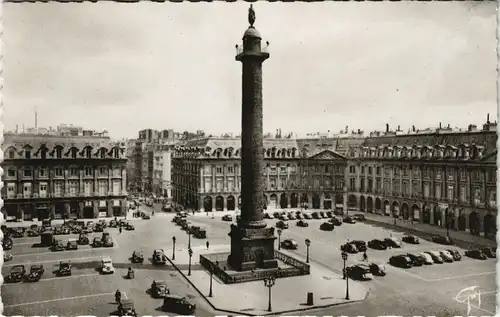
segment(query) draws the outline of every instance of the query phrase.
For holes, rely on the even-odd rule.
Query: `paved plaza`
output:
[[[115,242],[115,247],[94,249],[84,246],[75,251],[52,252],[44,248],[32,247],[40,238],[14,238],[13,260],[5,263],[1,274],[6,275],[14,264],[30,265],[38,263],[45,265],[44,279],[37,283],[3,284],[2,291],[5,315],[88,315],[107,316],[115,312],[114,293],[118,288],[134,301],[139,315],[163,315],[168,313],[159,311],[161,300],[152,298],[148,293],[152,280],[164,279],[172,292],[187,297],[197,304],[196,316],[212,316],[225,313],[214,311],[204,298],[208,293],[209,286],[208,275],[199,265],[193,264],[193,276],[200,275],[201,293],[191,286],[172,265],[157,267],[150,262],[153,249],[163,248],[167,256],[171,257],[172,237],[176,237],[176,258],[187,258],[188,235],[172,222],[173,214],[160,212],[157,204],[155,216],[150,220],[132,220],[137,230],[119,234],[117,229],[108,229]],[[371,281],[359,283],[371,292],[365,301],[309,311],[308,315],[354,315],[374,316],[392,314],[407,315],[464,315],[467,310],[466,305],[455,300],[456,294],[465,287],[477,285],[481,293],[481,306],[471,308],[471,315],[493,316],[496,290],[495,279],[495,259],[480,261],[464,257],[461,262],[413,268],[404,270],[387,265],[388,274],[384,277],[376,277]],[[304,260],[306,252],[304,241],[307,237],[311,241],[310,254],[313,267],[319,266],[339,275],[343,266],[339,248],[347,239],[368,240],[387,237],[391,233],[397,237],[402,234],[382,227],[360,223],[343,225],[330,232],[319,231],[320,220],[310,220],[308,228],[298,228],[293,221],[289,221],[290,228],[283,231],[281,239],[295,239],[299,244],[298,250],[289,252],[300,260]],[[191,244],[196,253],[206,249],[206,240],[210,242],[209,253],[227,249],[230,222],[221,221],[222,212],[207,215],[203,213],[187,216],[191,224],[203,226],[207,229],[208,240],[191,238]],[[447,247],[422,240],[419,246],[404,244],[404,248],[382,251],[368,250],[369,261],[386,263],[391,255],[412,251],[441,250]],[[135,249],[143,250],[145,258],[144,265],[134,265],[136,277],[133,281],[123,278],[130,263],[129,258]],[[257,309],[267,309],[267,291],[261,282],[255,282],[263,295],[249,305],[246,314],[255,314]],[[116,274],[104,276],[95,271],[102,256],[111,256],[116,270]],[[73,264],[73,275],[69,277],[57,277],[52,272],[60,260],[70,260]],[[237,290],[242,286],[224,286],[216,281],[213,290],[214,294],[213,301],[223,301],[228,291]],[[289,279],[286,292],[293,289],[304,302],[306,290],[301,283],[295,284]],[[280,289],[280,279],[273,289],[273,311],[285,290]],[[352,264],[361,260],[361,254],[349,255],[348,262]],[[324,295],[315,295],[315,302],[319,303]],[[345,291],[344,284],[340,283],[339,294]],[[187,271],[187,265],[181,266],[183,272]],[[277,220],[267,220],[273,226]]]

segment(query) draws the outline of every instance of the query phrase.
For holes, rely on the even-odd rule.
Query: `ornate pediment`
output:
[[[346,157],[340,154],[330,150],[323,150],[325,151],[321,151],[321,152],[311,156],[310,158],[312,159],[319,160],[346,160]]]

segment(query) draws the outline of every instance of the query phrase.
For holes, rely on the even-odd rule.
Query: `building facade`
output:
[[[173,145],[156,145],[153,151],[153,172],[152,181],[153,185],[152,191],[157,197],[170,198],[172,197],[171,186],[171,157]]]
[[[414,128],[407,133],[403,133],[399,127],[394,131],[371,133],[369,137],[359,135],[342,138],[268,139],[264,140],[266,168],[265,200],[268,208],[285,208],[305,206],[309,208],[355,210],[384,215],[404,221],[417,222],[493,237],[495,236],[497,211],[496,198],[497,141],[496,124],[487,121],[481,130],[472,125],[463,131],[456,131],[448,127],[419,131]],[[184,146],[179,146],[174,151],[172,161],[172,192],[174,202],[185,207],[206,211],[238,210],[240,190],[240,140],[231,138],[206,138],[189,142]]]
[[[345,173],[348,159],[343,155],[333,150],[316,147],[312,150],[307,147],[300,149],[296,139],[264,139],[265,174],[266,178],[264,196],[266,208],[293,208],[298,206],[313,208],[344,208],[346,200]],[[208,138],[190,142],[185,146],[176,148],[173,155],[172,168],[173,200],[177,204],[207,212],[212,211],[237,210],[240,208],[241,172],[240,166],[241,152],[240,139],[222,138]]]
[[[496,230],[496,174],[497,142],[496,125],[489,123],[480,131],[476,131],[474,126],[469,127],[469,131],[461,132],[442,132],[374,137],[367,138],[362,147],[349,153],[348,174],[348,205],[370,213],[375,213],[408,221],[419,222],[460,231],[468,230],[475,235],[482,233],[486,236],[494,237]]]
[[[52,218],[56,219],[66,217],[93,218],[125,215],[127,208],[126,199],[127,195],[126,170],[126,154],[121,142],[112,142],[109,137],[25,134],[5,134],[3,146],[4,154],[4,161],[2,166],[4,170],[4,185],[2,192],[4,203],[2,210],[6,218],[14,218],[28,220],[35,218],[39,219]]]

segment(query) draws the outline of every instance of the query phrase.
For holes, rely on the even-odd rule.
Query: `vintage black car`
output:
[[[451,238],[450,237],[440,236],[434,236],[433,238],[432,236],[432,241],[439,244],[448,245],[453,245],[453,242]]]
[[[51,231],[47,231],[47,230],[41,233],[40,244],[43,246],[50,247],[53,245],[54,241],[53,233]]]
[[[362,221],[366,220],[365,216],[362,214],[356,214],[352,216],[353,219],[357,221]]]
[[[8,250],[12,249],[13,243],[12,239],[9,237],[4,237],[2,241],[2,244],[3,250]]]
[[[82,226],[78,225],[76,225],[71,228],[71,233],[74,234],[79,234],[83,232],[83,230]]]
[[[35,237],[39,236],[41,232],[40,231],[40,227],[39,229],[38,225],[32,225],[31,224],[30,229],[27,230],[27,233],[28,237]]]
[[[43,265],[39,265],[39,264],[37,265],[32,265],[30,268],[30,272],[27,277],[27,280],[31,282],[38,282],[41,278],[44,272],[44,268]]]
[[[375,239],[372,240],[368,242],[368,247],[373,248],[371,249],[382,250],[386,250],[387,248],[387,246],[383,240]]]
[[[87,234],[83,233],[82,232],[79,236],[78,240],[78,244],[83,245],[88,245],[89,243],[89,239]]]
[[[304,213],[303,216],[303,218],[307,220],[311,220],[312,218],[312,216],[310,214],[306,213]]]
[[[425,264],[425,258],[424,258],[419,254],[413,253],[409,253],[408,252],[407,257],[409,257],[411,261],[411,265],[414,266],[421,266]]]
[[[165,281],[163,280],[154,280],[152,284],[151,285],[151,295],[155,298],[160,298],[170,294],[170,290],[167,287],[167,285]]]
[[[59,240],[54,240],[54,242],[52,246],[52,251],[57,252],[66,250],[63,244],[63,241]]]
[[[77,250],[78,248],[78,241],[75,239],[69,239],[67,243],[66,248],[68,250]]]
[[[61,261],[59,264],[58,275],[61,276],[70,276],[72,273],[72,267],[70,262],[68,261]]]
[[[320,226],[320,230],[327,231],[333,231],[335,226],[331,223],[327,222],[323,222]]]
[[[288,215],[284,214],[281,214],[279,218],[280,220],[285,221],[289,220],[289,219]]]
[[[137,251],[137,250],[133,252],[131,259],[132,263],[143,263],[144,261],[144,256],[142,251]]]
[[[94,232],[102,232],[104,231],[104,227],[101,225],[103,224],[97,223],[94,228]]]
[[[328,217],[327,216],[325,212],[319,212],[319,216],[324,219]]]
[[[360,280],[371,280],[373,277],[369,265],[363,264],[357,264],[347,267],[346,270],[348,275],[351,279]]]
[[[397,256],[393,256],[389,259],[389,263],[393,266],[403,268],[411,268],[411,260],[408,256],[404,255],[395,255]]]
[[[196,305],[191,303],[184,297],[179,296],[175,295],[168,295],[164,297],[162,308],[163,312],[164,311],[175,313],[182,315],[191,315],[195,313],[196,309]]]
[[[350,243],[346,243],[342,245],[341,245],[340,249],[345,252],[350,253],[358,253],[358,250],[354,244]]]
[[[463,258],[462,257],[458,251],[458,250],[451,249],[447,249],[447,250],[453,257],[454,261],[459,261]]]
[[[327,211],[326,214],[328,218],[334,217],[333,216],[333,212],[331,211]]]
[[[154,250],[152,258],[153,264],[159,265],[163,265],[166,264],[167,257],[165,255],[163,249],[158,249]]]
[[[25,269],[24,265],[16,265],[11,268],[9,276],[9,282],[14,283],[23,281],[24,278],[26,273],[26,269]]]
[[[305,219],[304,218],[303,216],[302,213],[297,213],[295,216],[297,220]]]
[[[475,250],[469,250],[465,251],[465,256],[472,258],[481,260],[485,260],[487,259],[487,255],[485,255],[482,251],[478,249],[473,249]]]
[[[297,219],[295,214],[294,214],[290,212],[288,215],[288,219],[291,220],[296,220]]]
[[[118,222],[114,219],[112,219],[109,224],[110,229],[111,228],[115,228],[118,227]]]
[[[342,224],[342,220],[337,217],[333,216],[329,221],[331,223],[336,226],[341,226]]]
[[[129,222],[125,225],[124,229],[125,227],[125,230],[131,231],[135,230],[135,228],[133,224]]]
[[[296,225],[299,227],[307,227],[310,225],[304,220],[299,220]]]
[[[351,224],[355,224],[356,222],[356,221],[353,217],[349,216],[345,216],[347,217],[344,217],[343,222],[346,223]]]
[[[279,218],[281,214],[278,212],[274,212],[273,214],[274,218]]]
[[[406,243],[413,244],[419,244],[420,242],[418,237],[410,235],[405,235],[404,237],[403,235],[402,241]]]
[[[92,247],[102,247],[103,245],[103,244],[102,240],[98,237],[94,237],[92,244]]]
[[[114,245],[113,239],[111,237],[109,233],[110,232],[103,232],[101,238],[101,242],[103,247],[113,247]]]
[[[107,227],[107,224],[105,220],[104,219],[100,219],[102,220],[99,220],[97,224],[101,226],[103,229]]]
[[[266,219],[272,219],[270,214],[268,213],[264,213],[263,218]]]
[[[59,225],[59,226],[54,227],[54,230],[53,231],[54,235],[61,235],[63,234],[63,230],[62,226]]]
[[[25,232],[24,228],[20,227],[16,227],[18,228],[12,228],[11,235],[11,237],[15,238],[19,238],[24,237],[25,233]]]
[[[150,218],[149,214],[147,214],[143,213],[142,215],[142,219],[145,220],[149,220]]]
[[[13,257],[10,253],[4,252],[4,257],[3,255],[4,259],[4,262],[10,261],[14,258]]]
[[[359,251],[361,252],[365,252],[367,249],[366,242],[361,240],[353,240],[348,243],[353,244],[354,244]]]
[[[286,249],[296,250],[298,248],[298,244],[295,240],[291,239],[286,239],[281,242],[281,248]]]
[[[288,229],[289,227],[288,223],[280,220],[280,222],[279,220],[276,224],[276,228],[283,229]]]
[[[384,265],[382,264],[374,263],[370,263],[370,265],[369,266],[372,274],[378,276],[385,276],[386,274],[386,269]]]
[[[313,212],[311,215],[313,219],[320,219],[322,218],[319,213],[320,212]]]
[[[61,234],[63,235],[67,235],[71,233],[71,228],[69,226],[65,225],[64,225],[62,226],[61,227]]]
[[[434,251],[425,251],[424,253],[428,254],[432,259],[434,263],[439,264],[440,264],[444,263],[443,257],[438,253],[440,252]]]
[[[480,250],[489,258],[496,258],[496,248],[485,247]]]
[[[137,314],[135,310],[135,306],[133,301],[129,299],[122,299],[120,302],[119,306],[118,304],[118,312],[119,316],[132,316],[137,317]]]
[[[401,248],[401,242],[397,239],[393,237],[389,237],[384,239],[384,242],[387,247],[397,248]]]

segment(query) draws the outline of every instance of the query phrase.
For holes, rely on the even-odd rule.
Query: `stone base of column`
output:
[[[248,271],[256,269],[270,269],[278,267],[278,262],[274,257],[274,242],[276,238],[274,235],[274,228],[267,228],[253,229],[241,228],[233,224],[229,235],[231,238],[231,253],[228,258],[228,263],[231,268],[238,271]]]

